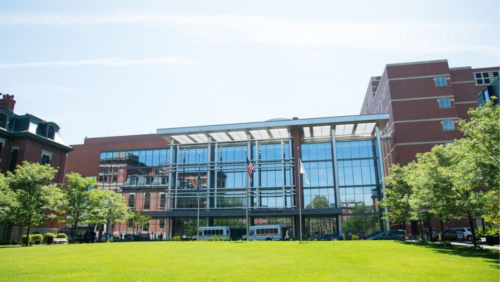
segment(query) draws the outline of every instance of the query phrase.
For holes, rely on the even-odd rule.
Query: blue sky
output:
[[[441,59],[448,59],[450,67],[470,66],[474,68],[499,66],[500,42],[499,1],[348,1],[297,1],[291,0],[243,1],[23,1],[3,0],[0,5],[0,92],[16,95],[18,114],[29,113],[60,124],[64,140],[70,144],[81,144],[86,136],[91,137],[155,133],[157,128],[257,121],[277,118],[337,116],[358,114],[371,76],[381,75],[386,64]]]

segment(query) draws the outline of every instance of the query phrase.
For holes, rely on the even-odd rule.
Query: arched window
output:
[[[150,193],[145,193],[144,202],[144,210],[149,210],[150,208],[150,197],[151,199]]]

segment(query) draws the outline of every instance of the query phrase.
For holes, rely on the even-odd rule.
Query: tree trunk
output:
[[[72,243],[76,243],[75,235],[78,223],[78,219],[79,215],[78,214],[75,220],[74,219],[73,225],[71,231],[71,240],[74,242]]]
[[[443,239],[444,236],[443,235],[444,228],[443,225],[444,225],[442,220],[440,220],[441,234],[440,242],[441,240],[441,242],[445,241]]]
[[[29,218],[27,230],[27,237],[26,246],[29,246],[30,241],[29,234],[31,226],[31,222],[32,216],[30,212]]]
[[[17,240],[19,243],[20,241],[22,246],[22,233],[24,227],[22,226],[21,226],[18,233],[18,238]]]
[[[424,239],[422,238],[424,238],[423,236],[423,232],[422,221],[420,218],[418,222],[419,224],[419,226],[420,238]]]
[[[475,234],[475,230],[474,228],[472,215],[469,212],[468,217],[471,230],[472,235],[471,233],[472,240],[474,247],[477,247],[476,237]]]

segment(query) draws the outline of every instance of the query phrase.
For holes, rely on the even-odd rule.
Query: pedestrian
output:
[[[92,230],[91,235],[90,233],[91,238],[89,239],[91,239],[91,243],[94,243],[96,239],[96,232]]]
[[[160,233],[158,237],[158,238],[161,242],[163,238],[163,233]]]
[[[285,240],[290,240],[289,233],[289,232],[290,231],[286,230]]]
[[[99,232],[98,238],[99,236],[99,242],[101,242],[102,237],[103,233],[102,228]]]

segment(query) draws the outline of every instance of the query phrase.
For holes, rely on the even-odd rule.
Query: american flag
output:
[[[248,157],[247,158],[247,168],[250,180],[252,183],[252,176],[254,168]]]

